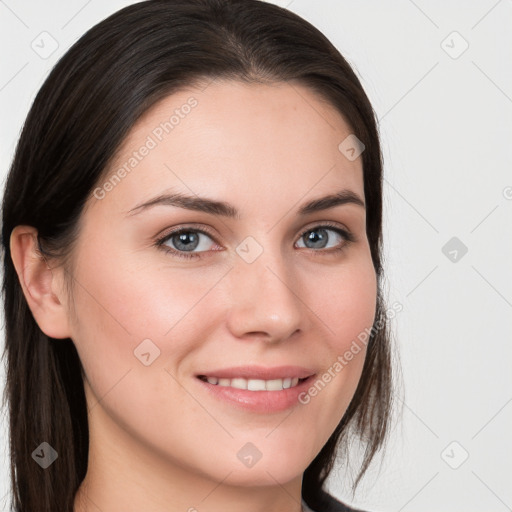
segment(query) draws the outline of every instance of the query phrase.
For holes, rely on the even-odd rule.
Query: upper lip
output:
[[[266,380],[290,378],[298,377],[300,380],[315,374],[314,370],[304,367],[287,365],[283,366],[268,367],[251,365],[252,366],[244,366],[232,367],[208,371],[198,374],[197,376],[225,378],[231,379],[235,378],[256,379]]]

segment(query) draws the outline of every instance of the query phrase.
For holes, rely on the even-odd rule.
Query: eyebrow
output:
[[[181,193],[173,193],[158,196],[134,207],[128,212],[127,216],[135,215],[143,211],[159,205],[179,207],[185,209],[202,212],[218,216],[239,220],[240,218],[240,213],[234,206],[229,203],[210,199],[205,197],[191,196]],[[364,201],[355,193],[347,189],[344,189],[335,193],[309,201],[301,206],[298,211],[299,216],[305,216],[312,213],[327,210],[341,205],[350,204],[354,204],[366,208]]]

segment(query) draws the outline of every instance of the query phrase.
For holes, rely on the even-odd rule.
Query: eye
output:
[[[211,236],[206,232],[202,230],[189,228],[181,228],[165,235],[164,237],[157,241],[157,246],[161,247],[162,249],[179,257],[190,258],[194,258],[201,257],[201,252],[209,252],[208,245],[210,244],[201,239],[204,238],[208,238],[213,241]],[[197,252],[191,252],[197,250]]]
[[[347,245],[355,240],[353,236],[349,231],[342,229],[337,226],[329,224],[325,224],[310,228],[303,232],[300,236],[299,242],[304,239],[308,245],[304,248],[313,249],[333,249],[336,251],[343,250]],[[327,245],[332,239],[335,243],[337,238],[342,240],[330,246]],[[335,237],[328,233],[335,233]],[[330,253],[333,251],[324,251]],[[318,253],[322,251],[314,251]]]

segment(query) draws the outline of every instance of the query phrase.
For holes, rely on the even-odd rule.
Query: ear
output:
[[[51,268],[39,250],[37,240],[37,230],[33,227],[20,225],[13,229],[10,239],[10,250],[12,260],[29,307],[40,329],[48,336],[54,338],[67,338],[71,337],[65,297],[63,293],[64,271],[62,267]]]

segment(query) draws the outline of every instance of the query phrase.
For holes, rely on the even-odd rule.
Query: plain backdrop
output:
[[[385,163],[385,261],[388,302],[400,301],[404,308],[391,323],[400,359],[403,388],[396,401],[402,408],[385,454],[376,460],[353,498],[349,491],[351,469],[339,463],[328,480],[328,489],[336,496],[366,510],[386,512],[480,511],[493,512],[512,510],[512,263],[512,0],[449,1],[403,0],[285,0],[273,2],[296,12],[324,32],[354,67],[379,117]],[[135,2],[118,0],[21,1],[0,0],[0,117],[1,121],[0,172],[3,185],[23,121],[36,93],[53,65],[86,30],[119,8]],[[0,467],[0,511],[9,492],[7,433],[4,411],[0,434],[3,461]],[[47,55],[36,44],[44,37]]]

